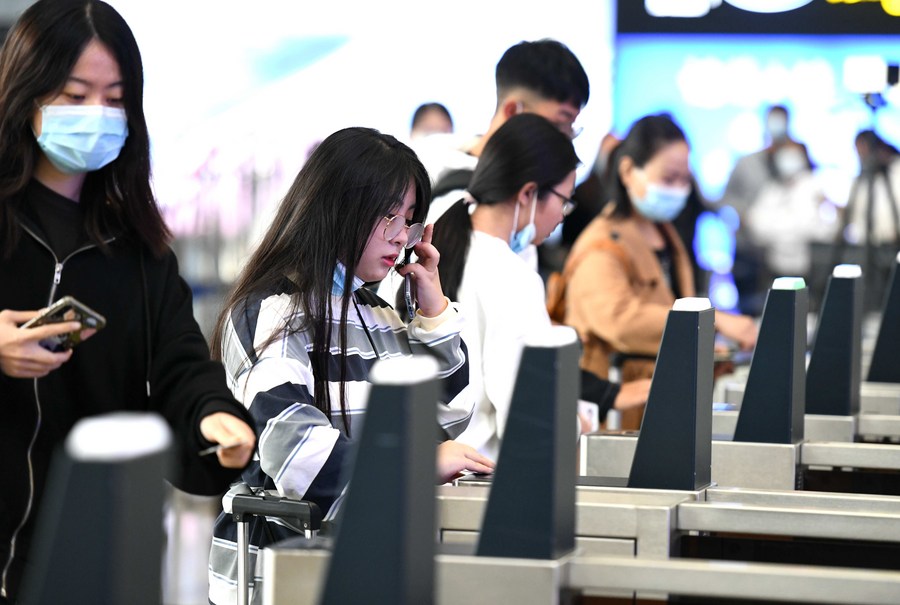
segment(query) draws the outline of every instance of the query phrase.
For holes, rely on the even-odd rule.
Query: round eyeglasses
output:
[[[552,188],[550,188],[549,191],[563,200],[562,213],[564,217],[569,216],[577,205],[576,201],[568,197],[563,195]]]
[[[387,241],[391,241],[398,237],[405,227],[407,230],[407,241],[403,248],[411,249],[421,241],[424,233],[425,226],[421,223],[406,224],[408,220],[399,215],[394,215],[390,216],[385,216],[386,224],[384,230],[384,236]]]

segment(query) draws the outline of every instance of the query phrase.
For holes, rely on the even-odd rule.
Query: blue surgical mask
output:
[[[346,275],[346,267],[341,262],[337,262],[333,274],[332,295],[337,296],[342,296],[344,293],[344,286]],[[355,291],[361,287],[365,281],[354,275],[352,282],[352,291]]]
[[[42,117],[41,134],[36,137],[39,145],[51,163],[63,173],[71,174],[95,171],[110,163],[118,157],[128,135],[126,115],[124,109],[95,105],[48,105],[41,108]]]
[[[641,199],[632,197],[632,202],[639,213],[653,222],[668,222],[674,220],[685,207],[690,191],[690,187],[665,187],[651,183],[647,185],[645,196]]]
[[[534,221],[536,208],[537,191],[535,191],[532,201],[530,220],[527,226],[516,233],[516,227],[518,223],[519,203],[516,202],[515,207],[513,225],[509,244],[511,249],[517,254],[525,250],[533,241],[536,233],[536,229]]]

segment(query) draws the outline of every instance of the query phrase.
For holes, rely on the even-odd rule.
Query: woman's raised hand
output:
[[[415,295],[419,312],[426,317],[434,317],[441,314],[447,308],[447,302],[441,287],[438,269],[440,254],[432,244],[433,224],[428,224],[425,229],[422,239],[414,248],[417,258],[416,262],[410,263],[398,269],[398,273],[403,276],[410,275],[415,289]]]

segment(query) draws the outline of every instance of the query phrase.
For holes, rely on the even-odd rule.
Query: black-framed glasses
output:
[[[425,227],[422,223],[407,224],[407,219],[399,215],[393,215],[391,216],[385,216],[386,224],[384,230],[384,237],[387,241],[391,241],[398,237],[405,227],[407,230],[407,241],[404,246],[407,250],[412,248],[421,241],[423,236]]]
[[[550,187],[549,191],[563,200],[562,213],[564,217],[570,215],[577,205],[576,201],[560,193],[554,189]]]

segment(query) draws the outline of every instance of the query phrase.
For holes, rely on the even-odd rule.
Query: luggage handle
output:
[[[322,521],[321,511],[315,503],[301,500],[296,500],[263,492],[259,495],[247,494],[235,494],[231,502],[231,514],[237,526],[237,568],[238,578],[237,605],[249,605],[249,521],[252,516],[264,516],[277,517],[294,522],[303,529],[307,539],[311,539],[321,527]]]

